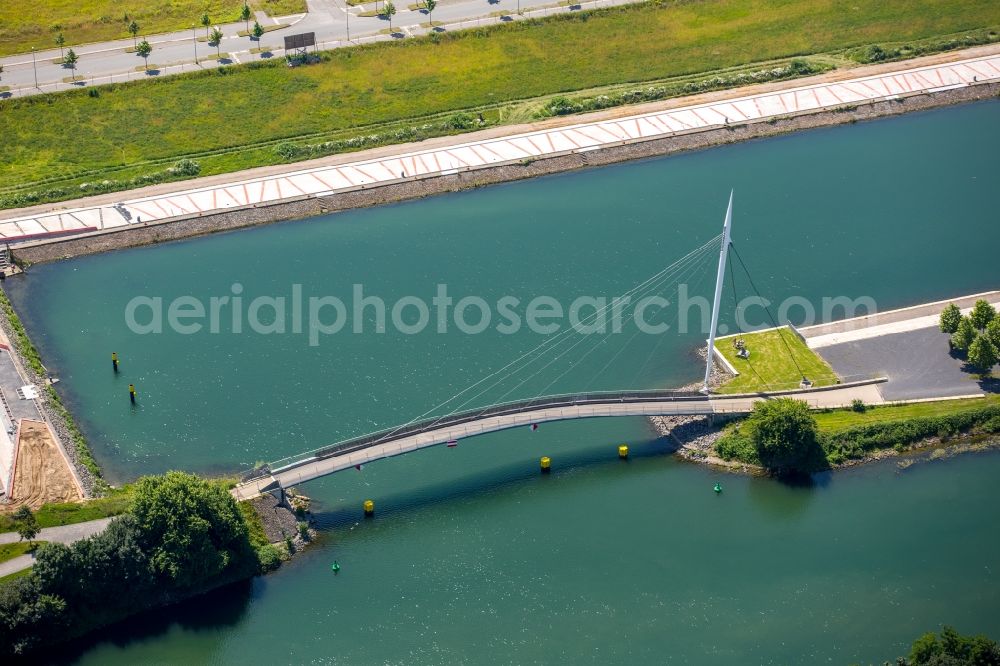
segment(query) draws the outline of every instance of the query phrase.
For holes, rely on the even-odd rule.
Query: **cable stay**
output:
[[[809,387],[813,384],[806,376],[794,355],[767,302],[756,287],[747,267],[735,246],[731,244],[732,249],[743,270],[752,289],[757,296],[778,336],[781,340],[784,347],[789,357],[799,374],[802,378],[801,385],[804,389]]]
[[[448,411],[439,415],[433,424],[461,411],[474,401],[525,371],[535,368],[533,372],[492,402],[499,402],[543,371],[588,340],[592,336],[582,335],[574,342],[573,333],[580,333],[577,327],[569,326],[547,338],[539,344],[508,363],[408,421],[383,434],[378,441],[390,439],[398,432],[415,423],[430,416],[443,407],[450,406]],[[704,260],[721,240],[721,234],[716,236],[630,289],[616,299],[582,318],[578,327],[584,328],[592,324],[626,298],[631,299],[619,310],[623,316],[635,308],[640,301],[647,296],[661,291],[665,285],[679,282],[681,278],[701,266]],[[543,389],[544,392],[609,338],[609,334],[594,343],[589,351]],[[534,367],[546,357],[550,359],[540,367]],[[452,404],[461,399],[458,404]]]

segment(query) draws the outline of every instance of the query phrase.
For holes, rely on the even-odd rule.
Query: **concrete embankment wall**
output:
[[[981,299],[994,304],[1000,302],[1000,291],[991,291],[981,293],[871,314],[863,316],[810,326],[799,329],[799,334],[804,340],[815,337],[902,322],[928,317],[937,318],[945,306],[952,303],[964,311],[973,307],[976,301]]]
[[[395,202],[583,168],[664,155],[820,127],[849,123],[949,105],[997,97],[1000,92],[1000,83],[990,83],[824,110],[771,118],[720,128],[693,131],[645,141],[538,159],[530,162],[505,164],[340,193],[333,197],[300,197],[274,204],[228,209],[224,212],[177,218],[157,224],[135,225],[108,231],[18,245],[14,252],[16,259],[33,263],[144,245],[279,221]]]

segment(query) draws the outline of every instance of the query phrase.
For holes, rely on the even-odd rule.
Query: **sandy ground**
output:
[[[13,485],[13,501],[3,508],[12,510],[23,505],[36,509],[46,502],[67,502],[80,501],[82,497],[81,490],[75,481],[66,461],[59,450],[46,424],[38,421],[21,420],[21,425]]]

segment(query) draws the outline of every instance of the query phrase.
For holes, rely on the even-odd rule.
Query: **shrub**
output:
[[[852,411],[859,413],[864,413],[867,409],[866,404],[860,399],[853,399],[851,405]]]
[[[761,462],[767,469],[779,473],[802,473],[816,470],[826,461],[819,444],[816,422],[805,402],[788,398],[779,399],[758,401],[746,421],[744,428],[747,436],[754,446]]]
[[[277,547],[271,544],[265,544],[257,549],[257,558],[259,562],[259,569],[261,573],[266,573],[275,570],[280,567],[282,560],[282,553]]]
[[[878,44],[872,44],[865,50],[864,59],[867,62],[877,62],[885,60],[888,56],[885,50]]]
[[[715,445],[715,451],[723,459],[728,461],[735,460],[749,464],[759,465],[760,461],[755,448],[751,440],[740,432],[740,429],[737,427],[719,439]]]

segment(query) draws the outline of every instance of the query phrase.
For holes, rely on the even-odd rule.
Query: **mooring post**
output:
[[[112,352],[112,354],[113,371],[117,374],[119,370],[118,359],[116,352]]]

